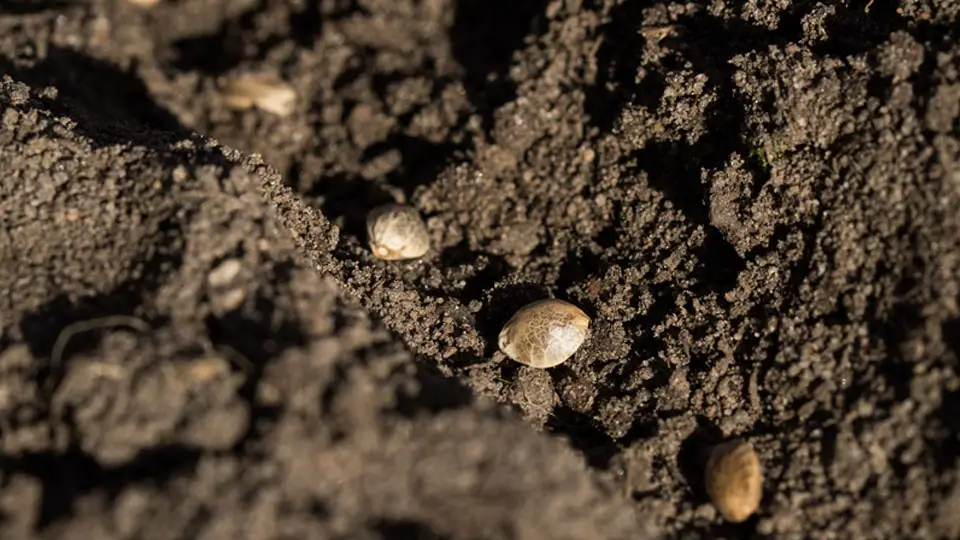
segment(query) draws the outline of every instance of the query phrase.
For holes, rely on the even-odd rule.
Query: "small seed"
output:
[[[738,523],[746,520],[758,509],[762,496],[762,469],[759,459],[752,446],[746,442],[738,439],[717,445],[712,451],[706,469],[706,487],[708,495],[716,508],[727,521]]]
[[[272,76],[260,74],[244,74],[232,78],[225,83],[221,91],[227,107],[238,110],[246,110],[256,107],[267,112],[281,116],[289,116],[293,111],[296,104],[297,95],[295,90],[288,84]]]
[[[508,321],[500,333],[498,343],[500,350],[514,361],[537,368],[549,368],[561,364],[572,356],[579,348],[587,337],[590,318],[579,308],[567,302],[554,299],[547,299],[534,302],[523,307]]]
[[[367,219],[367,230],[369,243],[374,255],[378,258],[386,260],[399,260],[419,258],[427,253],[430,248],[430,240],[428,231],[417,210],[408,206],[396,204],[390,204],[376,208],[369,213]]]

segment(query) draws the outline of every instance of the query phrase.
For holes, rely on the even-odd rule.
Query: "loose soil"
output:
[[[960,3],[950,0],[656,2],[643,0],[162,0],[151,8],[126,0],[8,0],[0,11],[0,539],[108,539],[959,538],[960,521]],[[548,371],[519,366],[496,351],[498,329],[520,305],[547,296],[573,301],[593,318],[591,338],[572,360]],[[757,515],[742,524],[725,524],[707,500],[701,471],[711,447],[735,436],[752,442],[765,469],[764,497]],[[370,256],[362,224],[369,208],[388,201],[408,201],[425,215],[435,249],[419,262],[387,263]],[[227,109],[220,91],[226,78],[247,72],[277,75],[299,95],[291,116]]]

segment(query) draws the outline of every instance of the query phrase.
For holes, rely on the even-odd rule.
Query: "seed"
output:
[[[430,240],[428,231],[417,210],[408,206],[396,204],[390,204],[376,208],[369,213],[367,219],[367,230],[369,243],[374,255],[378,258],[386,260],[399,260],[419,258],[428,252],[430,248]]]
[[[738,523],[744,521],[756,511],[762,498],[762,469],[759,459],[752,446],[743,440],[738,439],[717,445],[712,451],[706,469],[706,487],[708,495],[716,508],[727,521]]]
[[[500,333],[498,343],[500,350],[514,361],[537,368],[549,368],[561,364],[572,356],[586,339],[590,318],[579,308],[567,302],[554,299],[544,299],[524,306],[508,321]]]
[[[296,91],[288,84],[272,76],[261,74],[244,74],[232,78],[225,83],[221,91],[228,108],[239,110],[246,110],[254,107],[279,116],[288,116],[293,112],[297,97]]]

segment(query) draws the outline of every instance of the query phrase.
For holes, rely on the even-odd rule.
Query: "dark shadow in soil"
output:
[[[705,480],[704,473],[712,448],[723,441],[723,434],[721,430],[704,417],[697,417],[697,427],[692,434],[685,439],[681,445],[677,458],[677,466],[687,485],[688,491],[695,504],[701,504],[709,502],[706,494],[702,488]]]
[[[942,334],[947,345],[953,352],[956,359],[960,360],[960,318],[954,318],[944,323],[942,327]]]
[[[645,171],[650,185],[662,194],[693,223],[702,226],[706,236],[697,254],[700,265],[698,271],[699,281],[722,298],[722,294],[736,286],[737,280],[746,263],[720,231],[711,223],[709,210],[707,205],[708,191],[701,178],[701,167],[719,168],[734,149],[720,149],[713,145],[708,136],[704,136],[698,143],[691,145],[667,142],[650,144],[633,154]],[[690,156],[702,156],[701,160],[687,158]]]
[[[381,536],[382,540],[448,540],[448,537],[436,533],[429,525],[411,520],[405,520],[390,518],[384,518],[376,523],[374,528]]]
[[[448,160],[463,146],[453,143],[437,143],[418,137],[398,133],[388,137],[385,141],[366,148],[361,159],[366,162],[386,151],[393,150],[399,151],[402,157],[401,165],[385,176],[386,181],[391,185],[401,188],[408,197],[412,196],[417,187],[428,184],[436,180],[437,175],[446,167]],[[409,122],[410,118],[400,117],[401,122],[405,124]]]
[[[560,266],[556,286],[558,292],[563,292],[576,284],[585,282],[589,277],[602,278],[604,272],[609,265],[599,256],[595,254],[578,250],[577,252],[569,253]]]
[[[52,453],[30,454],[13,458],[0,456],[0,470],[7,474],[21,473],[38,479],[43,486],[41,506],[37,526],[37,530],[43,530],[60,521],[74,516],[74,502],[86,494],[103,490],[112,499],[119,495],[127,486],[144,483],[162,487],[180,472],[190,470],[195,467],[201,455],[201,451],[178,445],[161,445],[142,452],[128,462],[118,467],[105,468],[84,452],[74,448],[62,454]]]
[[[265,20],[275,20],[264,15],[271,7],[271,0],[260,0],[257,4],[240,14],[223,21],[216,32],[178,40],[171,45],[177,55],[170,65],[180,71],[197,71],[213,76],[221,75],[237,67],[246,60],[259,63],[267,58],[270,51],[291,39],[301,47],[310,49],[322,34],[324,21],[342,19],[357,11],[354,2],[346,2],[347,6],[340,11],[332,14],[323,14],[323,2],[316,0],[297,3],[303,5],[301,10],[291,9],[285,25],[281,23],[275,28],[257,28]],[[251,51],[251,43],[257,43],[256,51]],[[265,37],[260,34],[267,30],[271,30]]]
[[[175,116],[154,101],[142,80],[134,74],[135,68],[128,72],[108,63],[65,48],[51,47],[46,57],[31,67],[19,67],[0,57],[0,71],[38,90],[50,86],[57,87],[58,99],[45,103],[53,112],[72,118],[77,124],[76,131],[90,139],[95,145],[102,146],[133,141],[141,143],[154,144],[164,137],[181,138],[189,132]]]
[[[914,377],[914,367],[913,363],[903,359],[900,350],[912,330],[924,324],[920,306],[910,303],[895,306],[888,320],[868,320],[868,328],[872,336],[880,336],[886,345],[887,353],[878,368],[879,374],[894,391],[895,401],[902,402],[911,399],[911,383]],[[894,297],[909,294],[917,285],[911,278],[902,281],[894,291]],[[876,299],[872,299],[866,313],[876,313]]]
[[[647,330],[652,327],[641,324],[631,324],[628,328],[641,335],[631,347],[630,358],[620,365],[607,385],[615,388],[636,387],[634,380],[636,371],[648,363],[653,371],[653,376],[643,382],[643,389],[651,391],[669,386],[670,378],[673,372],[673,367],[656,356],[665,348],[662,340],[654,336]]]
[[[0,14],[4,14],[23,15],[55,10],[81,5],[80,0],[4,0],[0,5]]]
[[[943,439],[932,441],[930,445],[938,471],[945,474],[955,470],[958,457],[960,457],[960,389],[944,393],[936,414],[945,432]],[[960,318],[955,318],[945,322],[942,327],[942,335],[946,344],[951,350],[955,359],[960,361]]]
[[[324,18],[321,9],[321,2],[316,0],[307,2],[301,11],[294,12],[290,15],[289,22],[291,30],[291,38],[296,41],[298,45],[304,48],[312,48],[315,42],[322,35],[323,22]]]
[[[543,29],[537,27],[544,15],[548,0],[527,0],[520,2],[509,0],[457,0],[455,8],[455,20],[450,32],[450,38],[453,55],[464,71],[464,85],[470,99],[484,120],[484,126],[488,131],[492,128],[494,111],[516,97],[516,86],[509,78],[509,70],[514,53],[521,49],[527,36],[537,36]]]
[[[211,317],[206,321],[211,342],[216,346],[226,346],[238,353],[248,360],[257,368],[263,367],[266,362],[282,353],[289,348],[303,346],[307,341],[298,324],[294,321],[283,319],[277,320],[280,310],[271,299],[264,296],[258,296],[254,301],[254,307],[250,308],[241,307],[221,317]]]
[[[586,91],[585,107],[589,124],[598,127],[602,133],[609,131],[625,105],[634,102],[638,96],[643,96],[639,101],[651,108],[656,106],[664,89],[661,75],[659,85],[654,84],[652,89],[639,88],[635,81],[643,62],[644,38],[639,31],[643,18],[643,10],[649,6],[648,2],[633,1],[620,3],[610,11],[610,22],[597,30],[603,40],[597,52],[597,72],[595,85]],[[650,84],[654,81],[648,73],[640,84]]]
[[[309,196],[319,198],[319,208],[325,217],[340,227],[342,233],[362,239],[366,239],[366,217],[370,210],[380,205],[397,202],[382,183],[367,180],[342,173],[337,175],[325,176],[314,183],[308,192]],[[286,176],[290,186],[298,187],[302,174],[302,167],[298,164],[293,164]]]
[[[171,63],[174,68],[181,71],[198,71],[214,76],[223,74],[239,65],[247,56],[246,48],[249,43],[249,34],[255,27],[257,15],[266,8],[266,0],[261,0],[255,6],[231,19],[224,21],[216,32],[209,34],[183,39],[173,43],[172,47],[176,52],[176,57]]]
[[[824,24],[829,38],[811,48],[816,55],[840,57],[860,54],[874,50],[877,45],[889,39],[891,32],[906,27],[907,20],[898,15],[899,2],[895,0],[874,0],[867,11],[860,5],[850,5],[836,4],[834,15]]]
[[[238,393],[251,407],[250,429],[245,438],[236,446],[241,447],[249,438],[257,436],[256,427],[266,420],[274,420],[279,411],[275,408],[262,406],[256,398],[256,390],[268,362],[290,348],[305,346],[308,341],[298,321],[283,317],[284,311],[276,305],[272,298],[261,293],[254,298],[251,307],[248,302],[221,317],[211,316],[205,321],[209,338],[215,348],[225,347],[245,360],[245,366],[248,371],[246,379]],[[293,263],[281,263],[273,269],[273,280],[278,288],[291,280]]]
[[[545,427],[549,433],[562,436],[568,439],[572,447],[582,453],[590,467],[597,469],[604,470],[608,468],[612,458],[621,452],[621,446],[600,427],[596,426],[591,416],[574,410],[564,405],[556,405],[553,409],[551,414],[546,423]]]
[[[417,393],[413,395],[403,392],[397,396],[397,410],[402,416],[413,417],[421,413],[434,414],[447,410],[457,409],[468,406],[473,402],[474,397],[472,391],[457,380],[446,377],[435,370],[430,363],[423,363],[419,365],[415,377],[419,387]]]
[[[939,472],[947,474],[955,470],[960,452],[960,406],[960,389],[950,392],[945,392],[940,406],[937,412],[937,416],[945,431],[943,439],[934,441],[929,446],[934,456],[935,463]]]
[[[118,285],[111,291],[74,302],[64,295],[59,295],[34,311],[24,316],[19,324],[23,338],[33,356],[37,358],[49,358],[59,335],[72,324],[97,319],[121,315],[134,316],[145,298],[149,297],[163,284],[165,277],[177,271],[182,263],[183,233],[180,224],[169,219],[159,224],[157,236],[145,241],[146,250],[132,260],[126,267],[136,270],[137,277]],[[67,356],[96,347],[102,332],[91,331],[76,335],[68,342],[63,358],[57,359],[62,365]],[[55,382],[62,374],[49,372],[49,364],[38,370],[41,380],[48,377]],[[144,321],[151,325],[163,324],[160,320]],[[103,331],[110,331],[115,327],[106,327]]]

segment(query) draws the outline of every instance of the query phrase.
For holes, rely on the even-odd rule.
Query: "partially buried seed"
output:
[[[376,208],[369,213],[367,219],[367,230],[369,243],[374,255],[378,258],[386,260],[399,260],[419,258],[426,254],[430,248],[430,242],[428,230],[417,210],[408,206],[397,204],[390,204]]]
[[[759,459],[752,446],[747,442],[738,439],[717,445],[712,451],[706,469],[706,488],[711,501],[720,513],[727,521],[738,523],[746,520],[758,509],[762,496],[762,469]]]
[[[523,307],[508,321],[500,333],[498,343],[500,350],[514,361],[537,368],[549,368],[561,364],[572,356],[579,348],[587,337],[590,318],[579,308],[567,302],[554,299],[547,299],[534,302]]]

